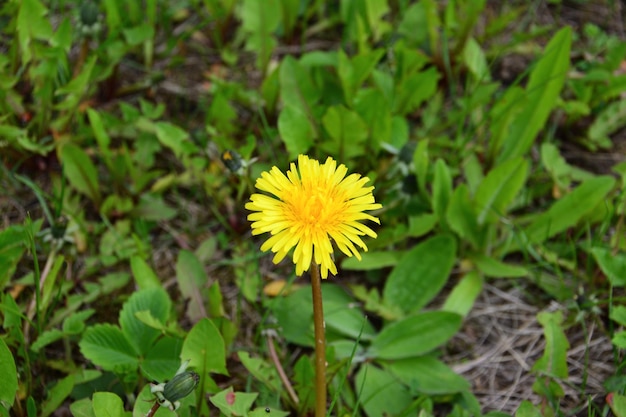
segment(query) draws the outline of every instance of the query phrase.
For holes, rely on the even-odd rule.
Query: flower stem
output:
[[[327,396],[326,383],[326,351],[325,328],[322,299],[321,284],[321,277],[319,267],[314,260],[311,264],[311,283],[312,289],[313,311],[315,346],[315,380],[316,392],[315,417],[326,417],[326,400]]]

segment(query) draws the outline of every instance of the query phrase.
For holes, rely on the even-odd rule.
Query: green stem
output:
[[[313,311],[315,346],[315,380],[316,392],[315,417],[326,417],[326,400],[327,396],[326,383],[326,351],[325,328],[322,299],[321,282],[321,277],[318,265],[313,261],[311,264],[311,283],[312,289]]]

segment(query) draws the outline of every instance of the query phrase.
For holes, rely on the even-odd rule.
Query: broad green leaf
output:
[[[438,81],[441,75],[436,68],[432,67],[423,71],[412,74],[405,78],[400,85],[396,86],[396,92],[397,96],[394,102],[394,112],[404,115],[418,109],[422,104],[436,93]]]
[[[25,251],[26,247],[25,242],[25,230],[23,226],[19,225],[12,225],[1,231],[0,232],[0,290],[3,290],[6,284],[8,283]]]
[[[273,408],[267,407],[258,407],[247,413],[247,417],[285,417],[290,415],[290,412],[279,410]]]
[[[324,310],[326,326],[330,334],[337,333],[343,336],[347,336],[355,339],[359,337],[369,340],[375,335],[375,330],[366,318],[362,311],[356,307],[354,298],[343,288],[337,285],[331,284],[326,284],[322,286]],[[307,300],[310,300],[310,286],[308,292]]]
[[[71,412],[72,416],[77,417],[95,417],[95,414],[93,410],[93,406],[91,398],[84,398],[77,401],[72,402],[69,407]]]
[[[313,313],[312,309],[311,292],[310,287],[303,287],[294,291],[286,297],[277,297],[271,301],[270,308],[282,331],[281,335],[290,342],[305,346],[314,346],[314,341],[312,327],[312,317]]]
[[[182,339],[167,336],[160,339],[153,345],[146,355],[140,366],[141,370],[149,380],[158,381],[165,381],[171,379],[179,368],[181,363],[180,358],[183,343]]]
[[[612,146],[612,142],[609,137],[612,134],[623,127],[626,122],[626,99],[608,104],[598,115],[589,128],[588,134],[588,138],[592,145],[602,148],[609,148]]]
[[[61,339],[65,335],[62,331],[58,329],[51,329],[41,333],[30,347],[31,351],[38,352],[44,347]]]
[[[611,309],[610,316],[611,320],[612,320],[623,326],[626,326],[626,306],[621,305],[617,305]]]
[[[135,207],[132,212],[133,215],[146,220],[158,221],[169,220],[175,217],[178,213],[177,209],[173,208],[165,202],[163,196],[161,195],[149,193],[143,193],[140,197],[139,203]]]
[[[485,54],[480,45],[474,38],[469,38],[466,43],[463,53],[463,59],[467,68],[473,76],[474,80],[478,82],[486,82],[491,79],[491,75],[489,71],[489,66]]]
[[[478,214],[477,222],[481,225],[485,223],[495,223],[506,214],[506,210],[523,186],[525,182],[529,165],[527,160],[522,158],[514,158],[503,163],[497,166],[488,173],[477,189],[474,200]]]
[[[532,71],[526,90],[526,102],[524,108],[517,116],[510,128],[508,137],[504,141],[501,153],[498,160],[503,161],[524,155],[530,149],[538,134],[545,124],[556,104],[568,72],[570,60],[570,53],[572,29],[569,27],[565,27],[555,34],[546,47],[544,54]]]
[[[568,375],[567,358],[567,351],[570,345],[564,332],[563,323],[563,313],[559,311],[554,313],[542,312],[537,315],[537,319],[543,328],[546,344],[543,355],[533,366],[533,371],[537,371],[563,379],[567,379]]]
[[[126,29],[123,29],[123,33],[126,40],[129,45],[135,46],[150,40],[154,38],[154,27],[146,23],[141,25]]]
[[[365,150],[362,144],[368,136],[368,127],[358,114],[342,105],[330,106],[327,110],[322,119],[322,123],[332,140],[323,142],[321,146],[324,150],[330,154],[338,156],[340,160],[350,159],[358,156],[362,156]]]
[[[111,140],[104,126],[104,124],[100,115],[97,111],[91,108],[88,108],[87,111],[88,118],[98,145],[100,152],[104,158],[104,160],[108,165],[110,170],[112,168],[112,154],[110,148],[109,148]]]
[[[446,299],[442,308],[443,311],[453,312],[465,317],[469,312],[473,306],[476,299],[481,292],[484,284],[483,279],[480,274],[474,271],[471,271],[462,277],[456,286],[452,290]]]
[[[383,252],[366,252],[361,254],[362,259],[360,261],[355,257],[345,258],[341,265],[343,270],[371,270],[382,269],[380,268],[395,266],[403,253],[396,251],[385,251]]]
[[[126,373],[136,370],[138,366],[138,359],[135,350],[122,331],[119,327],[108,324],[98,324],[87,329],[84,334],[79,344],[81,352],[84,356],[96,365],[102,367],[102,369],[119,373]]]
[[[96,417],[124,417],[131,414],[126,412],[125,412],[122,400],[117,394],[110,392],[94,392],[92,401],[94,413]]]
[[[257,393],[235,392],[231,386],[229,388],[211,396],[209,400],[215,406],[226,416],[246,416],[252,406],[258,395]]]
[[[124,304],[120,314],[119,321],[122,330],[135,349],[138,355],[145,355],[162,332],[145,324],[135,316],[136,312],[149,311],[151,315],[162,323],[165,323],[168,319],[171,307],[171,302],[167,293],[162,288],[151,288],[134,292]]]
[[[205,287],[208,279],[203,266],[194,253],[182,249],[179,253],[176,265],[176,277],[181,294],[184,298],[189,300],[187,307],[187,315],[195,322],[208,315],[204,305],[203,293],[199,290]]]
[[[393,270],[387,280],[383,292],[383,300],[385,305],[397,307],[406,314],[420,310],[438,294],[447,281],[456,259],[456,241],[450,235],[438,235],[423,242],[406,253]]]
[[[499,278],[511,278],[528,276],[529,272],[526,268],[516,265],[508,264],[501,261],[485,255],[478,254],[470,256],[471,261],[473,262],[481,273],[488,277]]]
[[[616,417],[626,417],[626,396],[615,393],[611,393],[607,395],[606,400],[610,407]]]
[[[41,404],[41,417],[47,417],[59,409],[65,400],[71,393],[75,384],[75,376],[71,374],[59,380],[48,392],[47,399]]]
[[[443,311],[431,311],[429,312],[417,313],[386,325],[373,340],[368,351],[369,356],[380,359],[398,359],[416,357],[433,350],[448,341],[460,329],[462,318],[459,314]]]
[[[299,108],[303,113],[308,113],[314,104],[318,102],[321,97],[321,90],[315,86],[312,80],[307,68],[302,65],[291,56],[287,56],[282,60],[279,71],[279,79],[281,95],[281,99],[286,107],[293,106]]]
[[[276,392],[280,392],[282,388],[282,384],[275,366],[260,358],[252,357],[248,352],[240,351],[237,355],[242,364],[250,374],[265,386]]]
[[[130,262],[131,270],[137,286],[141,289],[158,288],[162,288],[162,284],[156,274],[151,267],[147,264],[145,260],[138,256],[135,255],[131,257]]]
[[[87,154],[77,146],[73,144],[66,144],[61,148],[60,157],[65,176],[74,188],[88,197],[98,206],[101,199],[98,176],[95,166]]]
[[[532,404],[529,400],[524,400],[520,405],[515,414],[515,417],[544,417],[544,415],[540,409]]]
[[[291,105],[287,105],[281,112],[278,119],[278,130],[283,141],[289,153],[290,159],[294,159],[300,154],[306,153],[313,144],[316,135],[308,115],[299,107]]]
[[[556,202],[545,212],[536,217],[534,221],[524,230],[529,243],[539,243],[567,229],[576,225],[586,214],[603,201],[606,196],[611,190],[615,184],[615,180],[611,177],[605,176],[599,176],[585,181],[570,193]]]
[[[42,40],[48,40],[52,38],[53,34],[52,27],[48,19],[46,19],[47,9],[39,0],[24,0],[19,3],[19,9],[16,26],[19,44],[20,44],[22,65],[27,65],[31,59],[32,55],[31,50],[31,44],[35,39]]]
[[[11,352],[5,342],[4,339],[0,338],[0,375],[3,375],[0,379],[0,406],[7,405],[11,408],[13,406],[18,387],[17,371],[15,361]]]
[[[70,315],[64,320],[62,327],[64,333],[68,335],[78,335],[84,331],[85,327],[85,321],[91,317],[95,313],[95,309],[85,309],[87,310],[80,311]]]
[[[184,130],[177,126],[167,122],[157,122],[155,125],[156,136],[161,143],[172,150],[177,158],[180,158],[184,155],[190,153],[191,148],[187,145],[192,143],[189,140],[189,134]]]
[[[620,252],[614,254],[610,249],[599,247],[591,248],[591,252],[598,265],[613,286],[626,286],[626,255]]]
[[[219,373],[224,375],[228,375],[228,371],[226,367],[226,352],[223,338],[216,327],[211,320],[204,318],[195,324],[185,339],[180,357],[182,361],[190,360],[189,366],[193,368],[202,376],[209,377],[208,373]]]
[[[355,391],[359,397],[360,402],[368,417],[376,417],[397,416],[401,415],[401,412],[411,404],[413,398],[407,387],[403,384],[392,374],[377,367],[370,363],[367,363],[360,367],[355,377]]]
[[[437,216],[441,225],[446,225],[446,217],[445,215],[452,192],[452,179],[450,170],[443,159],[437,159],[435,164],[432,194],[432,207],[433,211]]]
[[[415,169],[415,174],[418,185],[420,192],[426,195],[428,193],[426,189],[426,184],[428,176],[429,158],[429,154],[428,150],[429,142],[428,140],[422,140],[418,142],[418,143],[413,156],[413,162]]]
[[[468,241],[476,249],[482,248],[484,240],[484,230],[478,225],[477,216],[470,198],[468,189],[465,184],[460,184],[454,191],[450,199],[447,210],[446,215],[447,222],[452,230],[462,239]]]
[[[432,357],[426,356],[391,361],[384,366],[402,382],[411,388],[411,392],[432,395],[451,394],[469,390],[470,386],[467,380],[457,374],[442,362]]]

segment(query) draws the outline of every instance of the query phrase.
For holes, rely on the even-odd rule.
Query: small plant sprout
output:
[[[150,392],[156,396],[157,401],[147,414],[146,417],[150,417],[154,415],[160,406],[166,407],[173,411],[177,410],[180,406],[180,400],[192,393],[199,381],[199,375],[192,371],[185,371],[190,361],[185,361],[178,370],[173,378],[169,381],[165,383],[153,384]]]

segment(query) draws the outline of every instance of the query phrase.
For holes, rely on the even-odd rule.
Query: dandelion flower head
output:
[[[370,179],[357,174],[346,175],[348,170],[344,164],[337,166],[337,162],[329,157],[323,165],[305,155],[299,155],[298,166],[292,163],[286,175],[275,166],[268,172],[263,172],[255,185],[257,189],[269,194],[253,194],[245,207],[252,212],[247,219],[253,222],[251,226],[253,235],[270,232],[271,236],[260,246],[263,251],[271,250],[275,254],[273,262],[278,263],[293,249],[293,262],[296,267],[296,274],[300,275],[309,269],[312,261],[319,265],[322,277],[327,279],[329,270],[334,276],[338,272],[333,260],[333,243],[346,255],[361,258],[358,247],[367,252],[367,247],[360,237],[366,235],[374,238],[378,235],[360,221],[367,220],[380,224],[378,218],[364,212],[381,208],[381,204],[376,203],[372,194],[373,186],[365,187]]]

